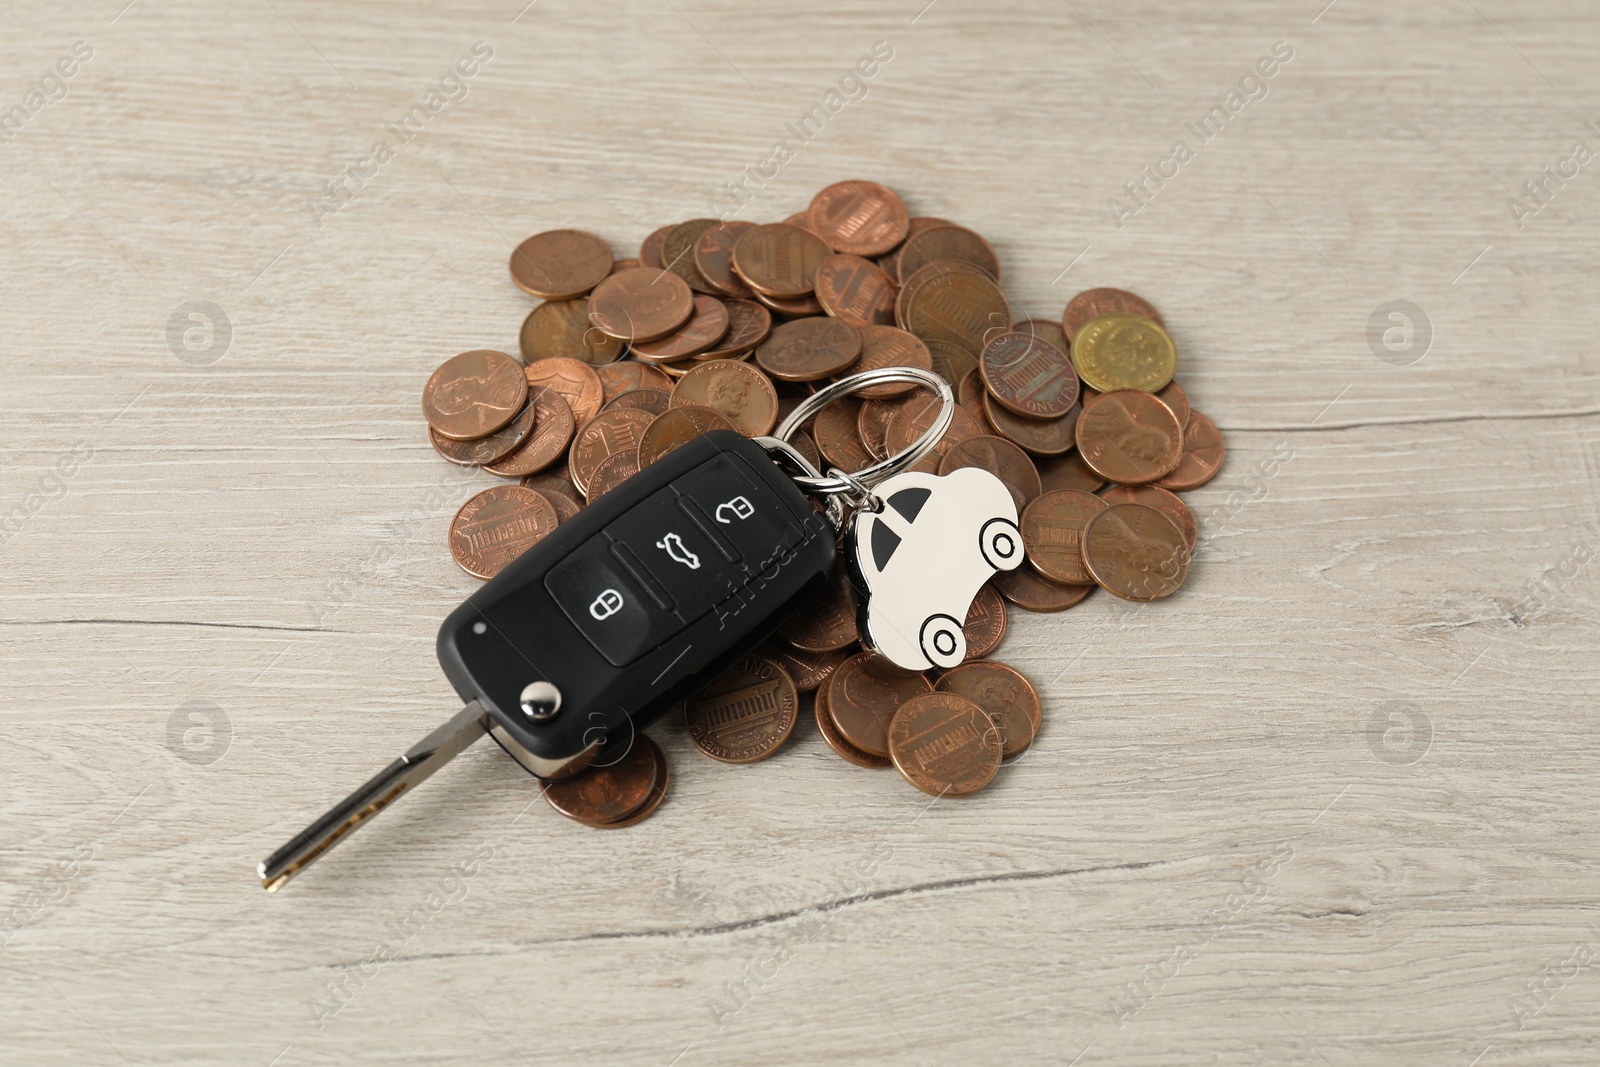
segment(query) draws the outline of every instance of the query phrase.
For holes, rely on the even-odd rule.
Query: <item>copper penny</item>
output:
[[[531,391],[548,388],[561,395],[566,401],[577,426],[581,426],[598,414],[604,399],[604,389],[595,370],[581,361],[564,357],[557,357],[539,361],[526,367],[525,374]]]
[[[636,409],[650,412],[654,416],[666,411],[670,404],[671,394],[670,390],[651,388],[639,388],[620,393],[605,402],[601,412],[622,408]]]
[[[1161,512],[1174,522],[1183,534],[1186,546],[1192,552],[1197,540],[1198,532],[1196,520],[1191,510],[1177,495],[1156,485],[1118,486],[1105,489],[1099,496],[1109,505],[1128,503],[1141,504]]]
[[[963,626],[963,632],[968,647],[966,657],[967,661],[983,659],[1000,646],[1007,628],[1007,616],[1004,603],[999,593],[986,583],[980,589],[971,604]]]
[[[589,480],[602,461],[619,452],[637,452],[643,433],[657,418],[651,412],[635,409],[619,408],[599,413],[578,429],[571,450],[569,463],[572,480],[579,490],[587,496]]]
[[[862,335],[854,326],[834,318],[809,318],[793,320],[774,327],[769,336],[755,351],[755,362],[772,377],[788,381],[815,381],[840,372],[855,363],[862,351]]]
[[[1019,513],[1042,491],[1040,476],[1031,458],[1018,446],[1002,438],[983,433],[961,440],[945,453],[941,461],[939,472],[942,476],[960,468],[977,467],[986,470],[998,477],[1010,492]]]
[[[663,414],[655,418],[645,430],[638,447],[638,459],[641,470],[677,448],[711,431],[720,429],[733,430],[733,426],[722,414],[709,408],[694,406],[671,407]]]
[[[1072,342],[1071,359],[1083,383],[1102,393],[1121,390],[1159,391],[1171,381],[1176,367],[1176,348],[1171,338],[1159,324],[1132,315],[1114,314],[1091,320],[1078,331]]]
[[[803,211],[794,214],[783,220],[784,224],[796,227],[807,231],[812,232],[810,224],[808,211]]]
[[[538,492],[519,485],[499,485],[480,492],[465,503],[451,521],[448,541],[452,554],[460,566],[470,574],[485,579],[494,577],[527,549],[556,529],[559,519],[556,508]]]
[[[934,692],[915,697],[898,710],[888,730],[886,741],[894,765],[911,785],[932,796],[962,796],[974,794],[991,782],[1001,765],[1003,746],[998,729],[981,707],[964,697],[949,692]]]
[[[877,265],[856,255],[836,254],[823,261],[817,269],[814,294],[826,313],[859,328],[876,325],[887,326],[894,324],[895,287],[891,281]]]
[[[857,362],[849,368],[850,373],[893,367],[907,367],[925,370],[933,370],[932,357],[926,345],[914,335],[891,325],[872,324],[858,327],[862,342],[861,354]],[[913,382],[875,385],[860,390],[856,395],[865,400],[880,400],[905,395],[917,387]]]
[[[1074,451],[1066,455],[1040,459],[1036,462],[1041,478],[1041,487],[1044,492],[1062,489],[1073,489],[1091,493],[1096,492],[1106,485],[1106,481],[1087,467],[1077,453]]]
[[[662,252],[666,237],[674,228],[676,224],[661,227],[647,236],[641,245],[639,257],[639,265],[647,268],[664,269],[664,262]]]
[[[621,341],[606,335],[589,321],[587,299],[548,301],[535,307],[525,319],[520,332],[520,346],[524,359],[529,362],[555,357],[569,357],[593,365],[609,364],[620,358],[624,347]]]
[[[564,468],[540,472],[523,477],[520,484],[539,491],[549,499],[559,496],[565,496],[575,501],[579,499],[580,495],[568,476],[566,469]]]
[[[848,180],[828,186],[815,195],[807,212],[810,229],[837,252],[860,256],[876,256],[889,252],[905,239],[909,226],[909,214],[900,197],[886,187],[870,181]]]
[[[752,293],[748,286],[732,272],[731,251],[739,237],[755,227],[754,223],[739,221],[727,222],[705,229],[697,239],[692,253],[696,266],[713,293],[726,298],[750,299]]]
[[[1009,330],[1011,314],[1006,298],[994,281],[977,268],[961,263],[945,261],[931,264],[910,277],[897,298],[896,315],[900,325],[926,342],[941,341],[955,344],[975,354],[980,352],[991,335]]]
[[[823,684],[816,692],[814,711],[818,730],[828,747],[847,762],[870,769],[883,769],[892,765],[892,761],[885,756],[876,756],[861,750],[848,742],[840,732],[828,706],[828,686]]]
[[[1076,427],[1081,415],[1081,407],[1074,406],[1066,415],[1050,420],[1038,420],[1019,416],[1001,406],[991,393],[985,390],[982,401],[985,419],[997,434],[1036,456],[1054,456],[1063,454],[1074,448]]]
[[[1029,567],[1020,567],[1010,571],[997,572],[990,581],[1005,599],[1029,611],[1037,613],[1053,613],[1065,610],[1078,604],[1098,587],[1092,584],[1070,585],[1050,581]]]
[[[800,298],[790,299],[779,299],[754,291],[753,298],[769,309],[788,318],[819,316],[825,313],[820,303],[810,294]]]
[[[1017,415],[1039,420],[1059,418],[1067,414],[1078,401],[1079,381],[1066,352],[1037,336],[1018,331],[1007,331],[992,336],[981,353],[979,367],[985,384],[999,404]]]
[[[900,278],[908,279],[930,264],[953,261],[967,264],[980,270],[989,277],[996,280],[1000,277],[1000,265],[992,246],[983,238],[972,230],[953,224],[929,228],[907,239],[900,253],[899,264]],[[1006,323],[1011,322],[1008,314]]]
[[[640,468],[638,454],[635,449],[611,454],[597,466],[591,475],[587,487],[586,501],[592,503],[639,472]]]
[[[964,345],[940,340],[928,340],[925,344],[930,354],[931,368],[934,372],[954,386],[959,384],[969,373],[976,372],[978,368],[978,358],[975,352]]]
[[[1157,483],[1163,488],[1182,491],[1197,488],[1211,480],[1220,469],[1224,458],[1225,448],[1222,435],[1211,419],[1197,411],[1191,410],[1184,430],[1182,455],[1177,466]]]
[[[730,299],[724,302],[729,318],[728,328],[724,336],[709,349],[699,354],[696,359],[729,359],[741,357],[752,351],[769,336],[772,328],[772,319],[770,311],[759,303],[749,300]]]
[[[1011,331],[1023,332],[1039,338],[1054,346],[1062,352],[1069,352],[1070,342],[1059,322],[1031,317],[1018,320],[1011,325]]]
[[[633,343],[632,352],[638,358],[655,362],[669,362],[683,359],[711,348],[726,334],[729,326],[729,313],[723,302],[713,296],[695,295],[693,303],[694,309],[689,320],[674,333],[654,341]]]
[[[1010,758],[1026,750],[1031,744],[1041,724],[1042,708],[1037,689],[1019,672],[1004,663],[976,662],[961,665],[943,674],[935,685],[936,691],[952,693],[970,700],[984,711],[1000,733],[1003,758]]]
[[[817,653],[835,652],[849,647],[859,639],[857,628],[857,595],[842,565],[831,581],[803,604],[779,626],[777,633],[780,638],[804,652]]]
[[[955,225],[949,221],[941,218],[923,216],[909,219],[906,240],[933,227]],[[892,280],[899,284],[905,276],[901,274],[899,269],[900,255],[904,247],[904,241],[898,248],[879,259],[879,265]]]
[[[422,402],[423,413],[430,427],[442,437],[453,440],[475,440],[496,432],[512,421],[522,410],[527,399],[528,390],[521,363],[504,353],[490,350],[473,350],[452,357],[434,371],[424,388]]]
[[[587,294],[609,276],[614,260],[610,247],[597,236],[582,231],[562,229],[543,232],[527,239],[517,246],[511,255],[510,266],[512,279],[518,287],[531,294],[547,300],[568,300]]]
[[[538,490],[555,507],[558,517],[558,524],[568,522],[581,511],[583,504],[573,497],[563,493],[544,490]]]
[[[1132,390],[1118,390],[1095,397],[1084,407],[1076,429],[1076,440],[1079,454],[1090,468],[1109,481],[1120,484],[1140,484],[1154,481],[1172,471],[1178,464],[1183,451],[1183,431],[1171,409],[1150,393]]]
[[[542,793],[553,809],[567,817],[589,825],[614,823],[629,817],[644,806],[657,782],[661,765],[656,759],[654,742],[644,734],[632,735],[628,751],[619,757],[602,752],[594,765],[572,777],[542,783]]]
[[[817,267],[834,252],[819,236],[806,230],[780,223],[758,226],[742,234],[734,245],[731,262],[736,273],[756,292],[780,299],[799,299],[813,292]]]
[[[687,322],[695,310],[694,293],[682,279],[668,272],[647,266],[609,276],[590,295],[590,320],[603,332],[612,337],[632,343],[653,341],[674,333]]]
[[[813,692],[825,683],[837,667],[849,658],[850,652],[843,650],[824,653],[807,653],[774,641],[764,645],[759,654],[772,660],[784,669],[800,693]]]
[[[1039,495],[1023,512],[1020,523],[1028,562],[1042,575],[1057,582],[1080,585],[1093,583],[1094,579],[1085,567],[1082,551],[1083,530],[1090,520],[1107,509],[1108,505],[1094,494],[1075,490],[1056,490]]]
[[[899,453],[910,447],[932,427],[942,406],[936,396],[916,396],[907,402],[890,420],[885,437],[885,445],[890,453]],[[980,423],[958,405],[952,412],[952,419],[946,432],[930,454],[942,460],[957,444],[969,438],[983,434],[984,429]]]
[[[684,360],[659,364],[660,369],[670,378],[675,380],[684,376],[691,369],[697,365],[697,361],[692,358]]]
[[[636,743],[648,747],[655,765],[655,781],[645,802],[632,813],[619,819],[607,822],[589,822],[585,824],[598,829],[622,829],[636,824],[650,817],[660,808],[667,794],[670,781],[670,768],[664,753],[648,735],[639,734]]]
[[[817,447],[828,464],[852,473],[873,463],[873,455],[866,447],[860,435],[860,420],[861,402],[852,397],[843,397],[829,404],[817,415],[813,424]]]
[[[1190,554],[1182,532],[1172,520],[1156,509],[1137,504],[1118,504],[1106,508],[1090,520],[1083,531],[1082,552],[1086,569],[1096,583],[1114,595],[1133,601],[1150,601],[1170,596],[1182,585],[1188,570]]]
[[[688,220],[672,228],[664,240],[662,250],[663,268],[675,274],[698,293],[714,294],[718,291],[706,278],[698,267],[694,253],[696,244],[702,234],[721,225],[719,220],[706,218]]]
[[[914,698],[932,692],[932,686],[922,674],[903,670],[876,653],[862,652],[852,657],[836,669],[827,686],[829,707],[835,724],[843,738],[861,750],[875,756],[890,755],[887,733],[889,725],[901,707]]]
[[[697,405],[719,411],[741,433],[748,437],[769,434],[776,425],[778,402],[772,383],[760,371],[746,363],[720,359],[695,366],[679,380],[671,398],[670,406]]]
[[[687,702],[684,714],[685,730],[696,747],[712,758],[725,763],[751,763],[771,756],[789,737],[798,721],[799,699],[795,683],[776,661],[760,654],[744,657]]]
[[[669,391],[672,387],[671,379],[657,368],[648,364],[631,360],[622,360],[617,362],[595,367],[596,373],[602,384],[604,402],[609,402],[621,393],[640,388],[649,388]]]
[[[615,260],[610,273],[614,274],[626,270],[638,268],[643,265],[640,259],[633,258]]]
[[[481,466],[495,462],[507,456],[524,442],[533,428],[537,409],[535,404],[525,404],[521,412],[507,425],[489,436],[467,441],[456,441],[444,437],[430,426],[429,433],[432,445],[447,461],[464,466]]]
[[[955,385],[958,404],[982,423],[988,423],[984,405],[985,388],[979,370],[974,366]]]
[[[785,421],[792,412],[798,407],[805,397],[811,395],[809,390],[804,384],[786,383],[775,383],[775,388],[779,396],[779,423]],[[809,431],[814,424],[814,417],[802,425]]]
[[[522,477],[544,470],[564,456],[573,437],[575,424],[571,411],[563,397],[553,389],[540,388],[534,391],[528,402],[537,408],[533,433],[513,452],[484,468],[492,473],[508,477]]]
[[[902,405],[902,401],[867,400],[860,403],[857,418],[857,436],[866,450],[874,459],[883,460],[888,454],[885,441],[888,423]]]
[[[1186,393],[1175,380],[1155,394],[1160,399],[1173,411],[1180,424],[1186,426],[1191,409]]]
[[[821,469],[822,459],[820,452],[812,437],[803,431],[797,431],[790,439],[789,443],[806,458],[813,468]]]
[[[1083,325],[1096,318],[1111,314],[1131,314],[1151,321],[1159,325],[1165,324],[1155,308],[1135,294],[1115,288],[1097,288],[1081,292],[1072,298],[1067,304],[1062,317],[1062,330],[1070,342]]]

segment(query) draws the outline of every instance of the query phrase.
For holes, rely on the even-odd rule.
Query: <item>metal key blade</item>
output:
[[[478,701],[470,702],[447,723],[439,727],[261,863],[258,870],[264,889],[272,893],[373,816],[425,779],[485,734],[490,726],[489,714]]]

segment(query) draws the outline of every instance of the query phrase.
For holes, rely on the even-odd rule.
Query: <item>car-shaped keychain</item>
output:
[[[865,642],[899,666],[909,670],[955,667],[966,658],[967,645],[962,627],[970,606],[983,584],[998,570],[1013,570],[1024,561],[1024,549],[1014,501],[1004,484],[992,473],[978,468],[962,468],[942,476],[910,471],[886,479],[872,489],[882,507],[859,515],[855,525],[853,560],[865,590]]]

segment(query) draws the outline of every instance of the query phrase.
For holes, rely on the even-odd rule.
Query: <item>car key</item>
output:
[[[731,431],[713,431],[685,444],[597,500],[519,557],[451,613],[438,633],[437,653],[445,673],[465,704],[461,711],[259,865],[265,889],[276,889],[485,733],[534,776],[554,780],[583,770],[610,740],[623,743],[748,652],[829,580],[836,562],[837,508],[826,517],[775,460],[775,454],[794,464],[794,453],[770,438],[759,444]]]

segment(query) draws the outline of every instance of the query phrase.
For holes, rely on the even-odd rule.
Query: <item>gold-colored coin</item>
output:
[[[1161,390],[1171,381],[1176,367],[1176,350],[1172,339],[1162,327],[1151,321],[1131,314],[1117,313],[1102,316],[1085,324],[1073,337],[1071,355],[1073,365],[1085,384],[1100,392],[1130,389],[1153,393]]]

